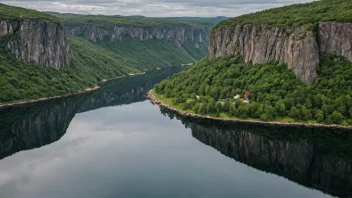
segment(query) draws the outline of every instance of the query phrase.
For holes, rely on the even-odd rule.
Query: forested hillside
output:
[[[210,28],[223,18],[153,18],[133,16],[129,17],[119,16],[87,15],[48,13],[0,4],[0,104],[22,101],[67,94],[83,90],[90,87],[95,87],[96,83],[104,79],[110,79],[130,74],[143,72],[147,70],[195,62],[205,56],[207,52],[207,38]],[[127,27],[116,32],[114,30],[122,27]],[[120,32],[120,37],[115,39],[115,35]],[[64,32],[63,25],[68,29]],[[55,37],[60,32],[60,38]],[[48,54],[41,55],[42,51]],[[152,32],[150,28],[156,28]],[[183,30],[187,31],[183,36]]]
[[[352,51],[351,47],[352,35],[351,11],[352,1],[336,0],[322,0],[316,2],[286,6],[249,14],[229,19],[219,23],[213,30],[210,36],[209,56],[175,76],[155,86],[154,94],[165,103],[188,112],[219,117],[246,120],[256,120],[277,122],[352,125]]]
[[[316,28],[320,22],[336,21],[341,22],[352,22],[352,1],[348,0],[320,0],[309,3],[291,5],[277,8],[270,9],[254,13],[247,14],[237,17],[225,20],[219,23],[214,29],[218,28],[227,27],[242,26],[248,24],[267,24],[273,27],[296,27],[304,25],[309,27],[309,29]]]
[[[352,125],[352,63],[344,58],[331,55],[324,58],[321,63],[320,67],[319,76],[312,86],[307,86],[302,83],[286,65],[275,62],[271,62],[267,64],[257,65],[245,64],[240,57],[233,57],[229,56],[211,60],[206,57],[194,65],[155,86],[155,92],[162,101],[175,106],[186,111],[205,115],[207,114],[215,116],[245,119],[254,119],[266,121],[298,122]],[[242,96],[236,100],[234,97],[238,94]],[[245,93],[249,93],[248,101],[245,97]]]

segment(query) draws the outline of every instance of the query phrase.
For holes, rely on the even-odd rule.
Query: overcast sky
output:
[[[228,16],[230,17],[274,7],[297,3],[301,3],[313,1],[314,0],[0,0],[1,3],[44,11],[68,12],[72,13],[89,14],[121,15],[138,15],[162,17],[167,16],[218,16]]]

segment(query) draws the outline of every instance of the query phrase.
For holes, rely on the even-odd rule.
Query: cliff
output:
[[[12,21],[4,20],[0,21],[0,38],[3,37],[7,40],[7,47],[16,58],[24,60],[26,62],[33,62],[45,67],[61,68],[69,64],[70,61],[69,56],[69,47],[66,35],[66,33],[62,24],[44,20],[32,19],[26,19],[21,21]]]
[[[127,26],[116,25],[112,27],[86,26],[77,25],[79,26],[66,27],[68,34],[74,36],[82,36],[89,40],[94,42],[103,41],[122,41],[125,36],[138,39],[142,41],[152,40],[150,39],[166,40],[172,43],[175,47],[181,48],[186,41],[191,41],[194,43],[208,43],[209,31],[205,28],[203,29],[185,25],[177,25],[173,27],[149,27]]]
[[[287,64],[289,68],[293,70],[297,77],[304,83],[309,85],[313,83],[317,76],[317,70],[319,63],[320,56],[329,53],[344,56],[352,61],[351,35],[352,29],[352,23],[325,22],[319,25],[317,33],[302,26],[294,28],[273,28],[266,25],[246,25],[242,27],[238,26],[234,27],[223,27],[215,29],[210,36],[209,53],[209,57],[212,58],[228,55],[234,55],[243,57],[246,63],[251,61],[254,64],[262,64],[271,60],[275,60]]]

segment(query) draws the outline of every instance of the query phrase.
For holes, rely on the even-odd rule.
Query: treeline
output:
[[[214,116],[231,117],[235,117],[243,119],[259,119],[265,121],[281,121],[318,123],[352,125],[352,69],[351,71],[352,64],[344,58],[330,55],[326,57],[322,60],[318,73],[318,77],[312,86],[307,86],[302,83],[286,65],[275,62],[259,65],[245,64],[240,57],[224,57],[212,60],[205,58],[200,61],[195,65],[168,79],[155,86],[156,93],[162,98],[167,101],[172,101],[173,105],[188,111],[201,114],[209,114]],[[242,99],[236,100],[232,99],[238,94],[242,94],[248,91],[251,93],[251,99],[249,104],[244,103]]]
[[[61,21],[57,18],[58,17],[52,16],[43,12],[38,11],[19,7],[11,6],[0,3],[0,20],[4,20],[19,21],[26,19],[38,19],[50,21],[55,22],[57,22]]]
[[[352,22],[352,1],[348,0],[322,0],[303,4],[298,4],[276,8],[266,10],[255,13],[248,14],[226,20],[218,24],[215,28],[220,28],[226,26],[242,26],[248,24],[267,24],[274,27],[296,27],[304,25],[308,26],[309,28],[313,28],[321,22],[329,21]]]

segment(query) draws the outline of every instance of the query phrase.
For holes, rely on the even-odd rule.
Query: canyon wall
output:
[[[45,67],[62,68],[69,64],[70,60],[69,55],[69,47],[65,30],[62,24],[42,20],[28,19],[21,21],[0,21],[0,38],[4,37],[7,42],[7,47],[16,58],[21,59],[28,63],[33,62]]]
[[[214,58],[229,55],[242,56],[245,62],[251,62],[254,64],[262,64],[271,60],[275,60],[287,64],[301,81],[308,85],[313,83],[317,76],[317,69],[319,66],[320,55],[329,53],[344,56],[352,62],[352,50],[351,46],[352,40],[352,23],[325,22],[319,25],[318,31],[308,30],[303,26],[295,28],[273,28],[266,25],[247,25],[243,26],[218,28],[213,31],[210,36],[209,47],[209,57]]]
[[[102,27],[98,27],[94,26],[90,27],[84,26],[80,26],[66,27],[68,34],[74,36],[82,36],[89,40],[93,42],[102,41],[121,41],[127,36],[138,39],[142,41],[151,40],[151,39],[166,40],[172,43],[175,47],[181,48],[186,41],[191,41],[195,43],[208,43],[209,33],[208,29],[196,28],[184,25],[169,27],[148,27],[126,26]]]

